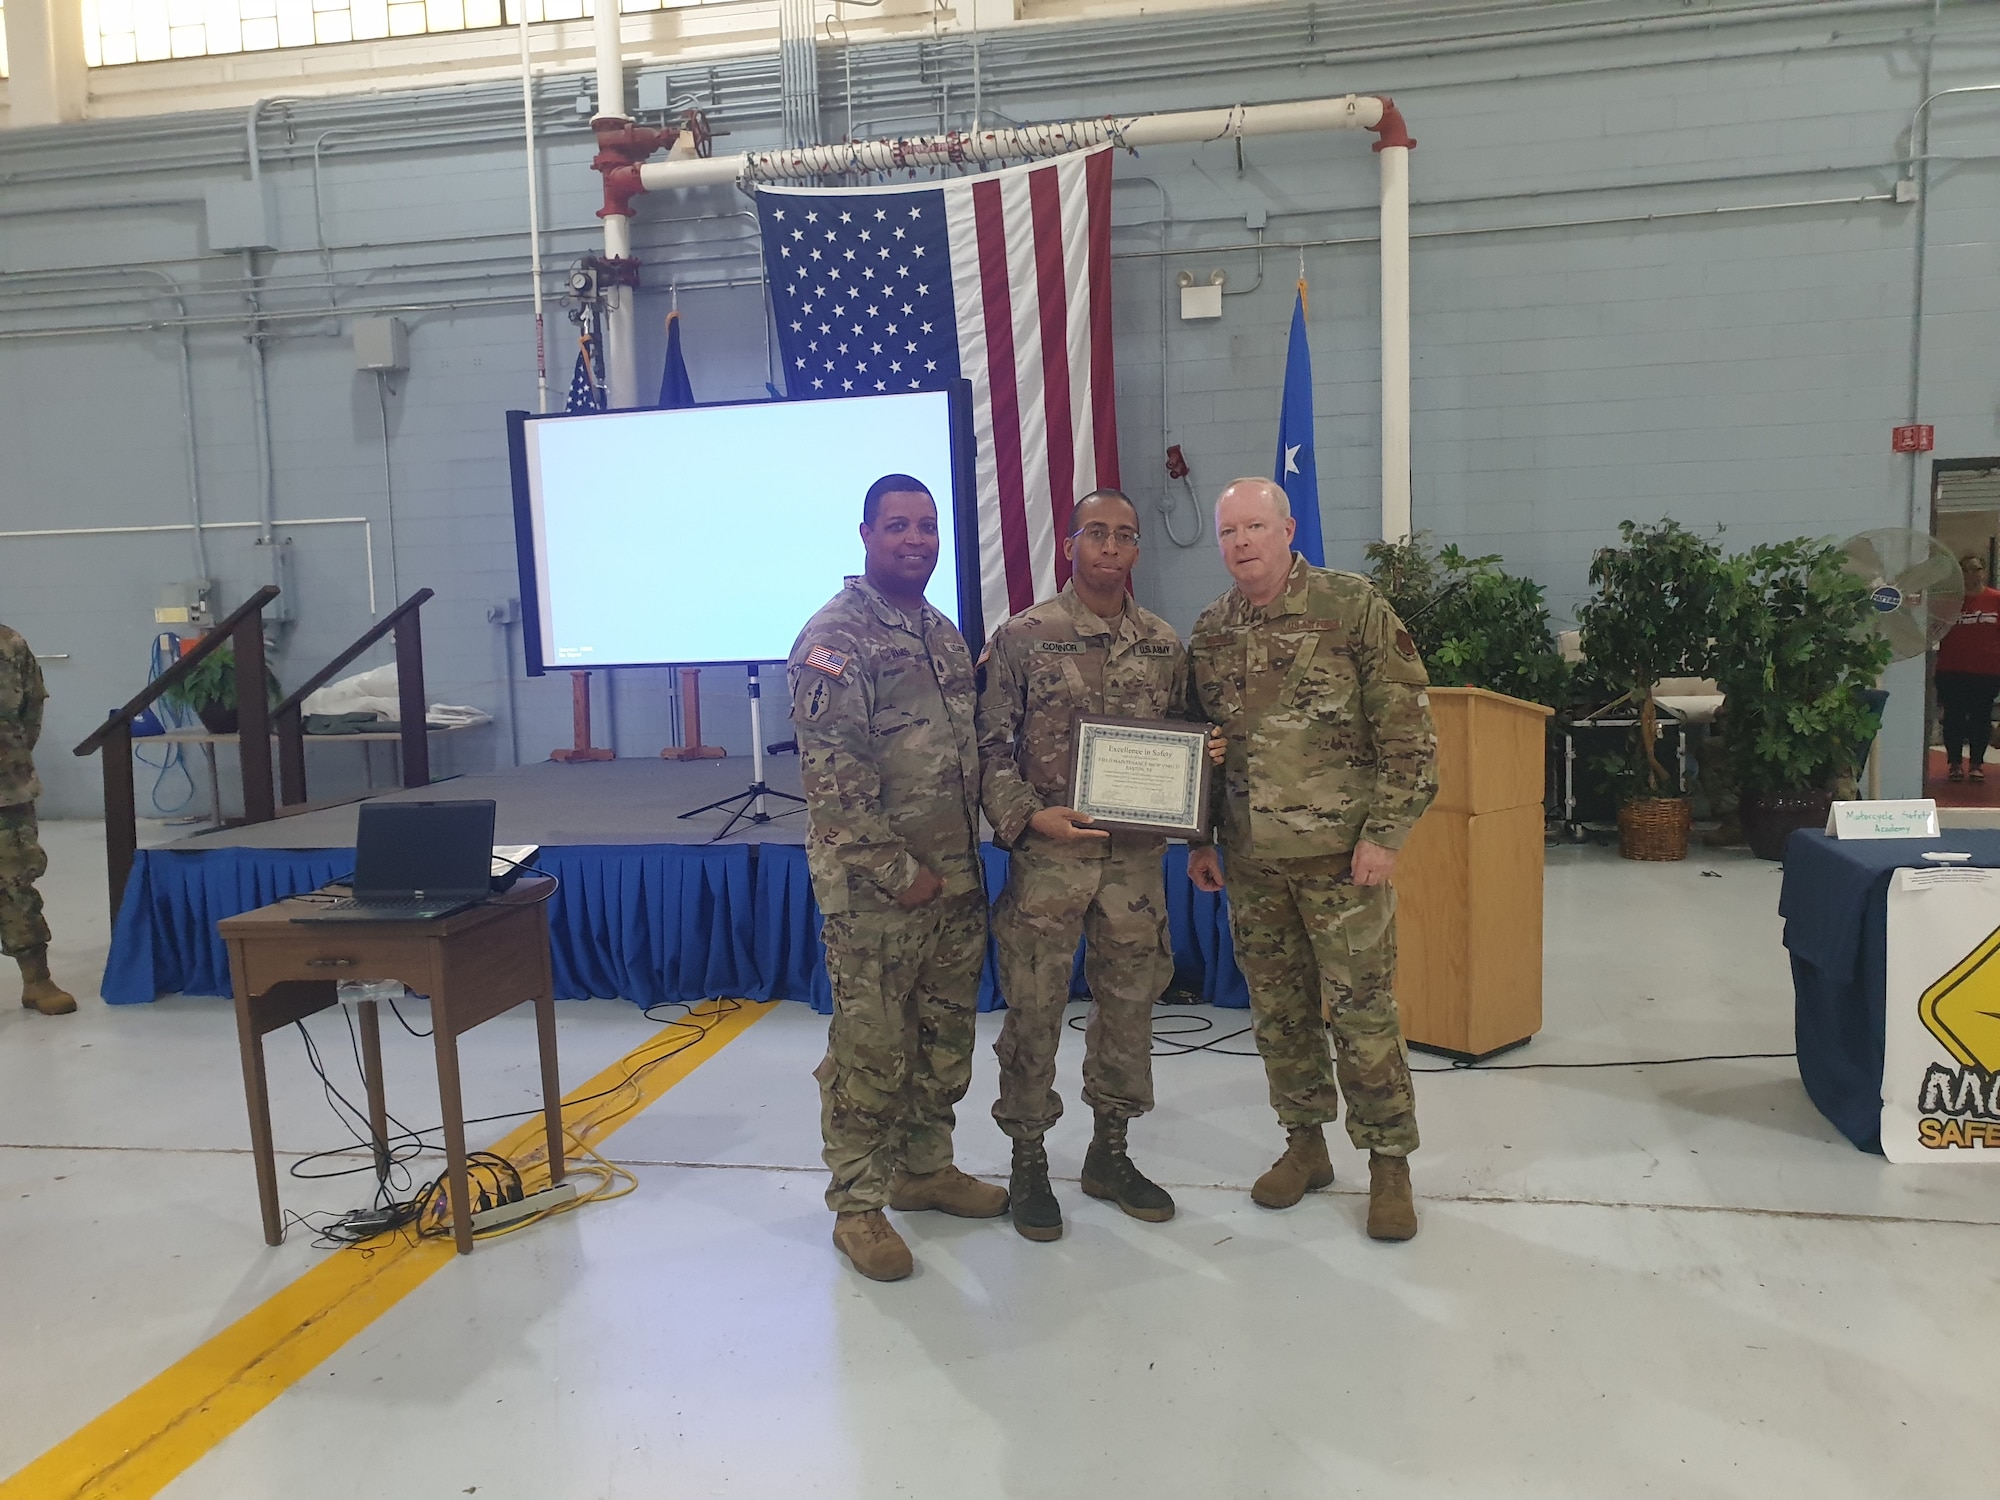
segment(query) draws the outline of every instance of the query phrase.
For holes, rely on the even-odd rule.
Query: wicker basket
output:
[[[1686,799],[1645,798],[1621,806],[1617,814],[1620,856],[1628,859],[1662,862],[1683,861],[1687,856],[1691,818],[1690,805]]]

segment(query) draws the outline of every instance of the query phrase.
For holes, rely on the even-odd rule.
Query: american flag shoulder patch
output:
[[[851,659],[848,655],[823,645],[812,645],[803,658],[803,665],[817,670],[829,676],[837,678],[843,675]]]

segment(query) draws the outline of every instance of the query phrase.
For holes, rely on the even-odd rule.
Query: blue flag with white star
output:
[[[1306,331],[1305,284],[1301,281],[1291,324],[1273,477],[1286,492],[1297,525],[1292,547],[1314,566],[1325,566],[1316,473],[1311,363]]]

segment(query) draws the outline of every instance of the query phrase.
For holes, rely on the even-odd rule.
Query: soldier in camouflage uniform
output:
[[[1165,839],[1132,831],[1091,829],[1088,818],[1065,806],[1071,769],[1073,712],[1155,720],[1184,712],[1187,692],[1186,657],[1171,625],[1130,600],[1126,585],[1139,553],[1138,512],[1121,491],[1100,489],[1077,503],[1064,549],[1075,570],[1057,597],[1012,616],[993,636],[983,663],[978,715],[983,807],[999,844],[1011,851],[1007,884],[992,917],[1001,985],[1008,1007],[999,1041],[1000,1090],[992,1113],[1014,1143],[1010,1198],[1015,1228],[1030,1240],[1051,1241],[1062,1235],[1061,1210],[1050,1187],[1043,1136],[1063,1112],[1053,1084],[1078,937],[1086,938],[1085,975],[1095,1004],[1086,1037],[1083,1095],[1097,1122],[1081,1180],[1086,1195],[1111,1200],[1132,1217],[1157,1223],[1173,1217],[1173,1199],[1134,1167],[1126,1153],[1126,1122],[1152,1108],[1151,1008],[1172,977],[1162,866]]]
[[[788,671],[808,820],[807,851],[834,1002],[827,1054],[817,1069],[835,1244],[864,1276],[891,1281],[911,1274],[911,1252],[881,1211],[937,1209],[963,1217],[997,1217],[1008,1207],[1005,1190],[969,1177],[952,1165],[954,1107],[969,1086],[978,988],[988,929],[978,847],[978,775],[973,664],[962,636],[923,597],[939,551],[935,504],[921,482],[892,474],[872,485],[862,507],[866,570],[812,617],[796,640]]]
[[[42,791],[33,765],[33,753],[40,735],[46,691],[39,667],[27,642],[16,632],[0,624],[0,952],[17,960],[23,980],[22,1005],[47,1016],[74,1012],[75,998],[55,984],[48,967],[47,951],[51,936],[35,883],[47,869],[47,858],[39,843],[35,802]]]
[[[1371,1153],[1370,1236],[1408,1240],[1417,1229],[1406,1157],[1419,1145],[1413,1097],[1393,994],[1395,854],[1436,792],[1435,745],[1424,667],[1405,628],[1366,579],[1311,566],[1289,550],[1294,525],[1283,490],[1269,480],[1237,480],[1221,494],[1216,513],[1218,541],[1236,586],[1198,617],[1189,647],[1199,706],[1223,732],[1219,840],[1226,860],[1235,956],[1248,981],[1256,1040],[1265,1065],[1272,1103],[1289,1136],[1285,1153],[1253,1187],[1253,1199],[1266,1207],[1289,1207],[1333,1177],[1323,1131],[1346,1095],[1350,1140]],[[1190,877],[1204,890],[1222,889],[1222,861],[1213,847],[1191,852]]]

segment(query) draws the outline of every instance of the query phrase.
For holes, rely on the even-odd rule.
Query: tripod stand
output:
[[[726,838],[741,821],[762,824],[802,810],[805,799],[794,794],[770,789],[764,781],[765,748],[762,737],[761,695],[758,663],[748,663],[747,667],[751,725],[753,778],[746,791],[677,815],[684,820],[707,812],[729,809],[732,816],[710,842]],[[798,805],[784,808],[774,814],[766,810],[766,798],[782,799]]]

